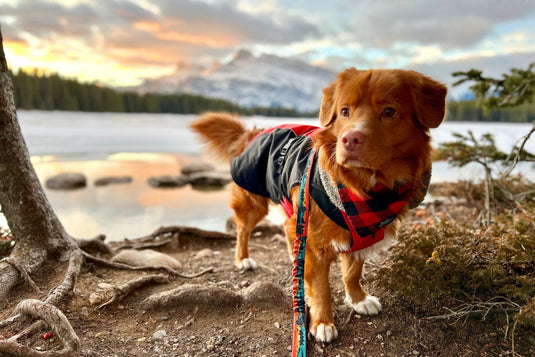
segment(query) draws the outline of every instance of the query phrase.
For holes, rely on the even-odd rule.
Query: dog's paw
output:
[[[258,266],[258,264],[251,258],[246,258],[244,259],[236,262],[236,267],[240,270],[244,271],[251,270],[255,270]]]
[[[321,323],[316,325],[311,325],[310,329],[309,331],[311,335],[315,337],[316,341],[329,343],[330,342],[338,337],[338,332],[334,324],[330,323],[328,324]]]
[[[382,306],[378,298],[374,296],[367,295],[364,300],[354,304],[350,296],[346,296],[344,303],[354,309],[358,314],[363,315],[376,315],[382,310]]]

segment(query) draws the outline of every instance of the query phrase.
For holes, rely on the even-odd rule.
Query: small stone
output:
[[[275,322],[274,325],[278,330],[279,328],[280,330],[281,326],[279,322]]]
[[[112,177],[104,177],[97,179],[94,183],[95,186],[105,186],[113,184],[121,184],[128,183],[132,182],[132,177],[128,176],[116,176]]]
[[[166,175],[162,176],[151,177],[148,181],[149,185],[156,188],[177,188],[185,186],[189,182],[188,179],[183,176],[177,176]]]
[[[383,336],[380,334],[379,333],[376,337],[377,339],[381,341],[382,339],[383,341]]]
[[[153,339],[158,340],[163,340],[166,336],[167,338],[167,334],[165,330],[158,330],[152,335]]]
[[[86,187],[87,183],[87,179],[83,174],[79,173],[63,173],[50,178],[46,182],[46,187],[50,189],[63,190],[79,189],[80,188]]]
[[[196,173],[189,176],[188,180],[193,187],[197,189],[218,189],[223,187],[233,180],[232,179],[229,173],[211,172],[204,173]]]
[[[93,294],[90,294],[89,299],[88,297],[89,303],[93,306],[99,304],[103,299],[101,295],[95,293],[91,293]]]
[[[98,288],[105,290],[109,290],[114,288],[115,287],[111,284],[107,283],[100,283],[96,286],[98,286]]]
[[[89,316],[88,309],[88,308],[84,306],[84,307],[81,308],[81,313],[84,317],[88,317]]]
[[[209,248],[205,248],[207,249],[203,249],[197,252],[194,257],[195,260],[198,260],[209,257],[214,255],[214,252]]]

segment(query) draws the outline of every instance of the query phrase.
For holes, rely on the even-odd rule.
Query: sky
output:
[[[247,49],[258,55],[264,53],[303,60],[308,63],[338,71],[351,66],[361,69],[380,68],[416,69],[448,84],[454,82],[451,72],[479,68],[487,75],[499,76],[513,67],[525,68],[535,60],[535,0],[292,0],[31,0],[0,0],[0,22],[8,64],[13,70],[37,68],[46,72],[56,72],[63,76],[113,86],[130,86],[140,84],[143,80],[173,73],[178,63],[209,64],[228,61],[238,49]]]

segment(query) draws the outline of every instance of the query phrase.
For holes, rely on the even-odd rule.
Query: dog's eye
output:
[[[342,107],[341,114],[342,116],[347,118],[348,117],[350,116],[350,112],[349,109],[344,107],[343,109]]]
[[[388,107],[383,110],[382,116],[386,118],[392,118],[395,114],[396,113],[395,109],[391,107]]]

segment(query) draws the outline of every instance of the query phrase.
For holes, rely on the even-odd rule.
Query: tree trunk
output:
[[[10,256],[10,260],[14,260],[23,265],[29,274],[39,267],[48,259],[55,259],[64,260],[69,258],[69,253],[76,248],[76,243],[67,233],[53,210],[45,194],[31,163],[29,153],[19,127],[13,95],[13,89],[11,75],[8,69],[3,47],[2,35],[0,30],[0,204],[2,212],[5,216],[15,242],[15,246]],[[3,261],[0,265],[0,301],[4,300],[15,284],[21,281],[21,276],[14,266]]]

